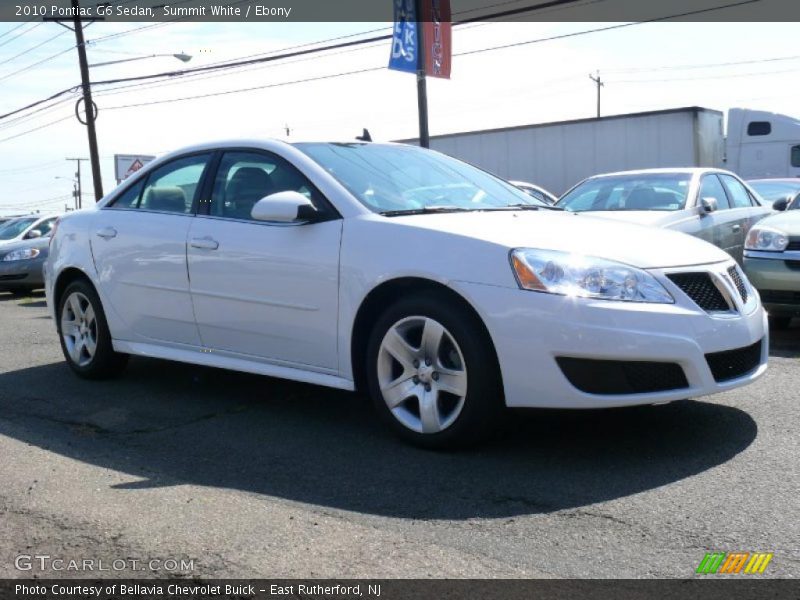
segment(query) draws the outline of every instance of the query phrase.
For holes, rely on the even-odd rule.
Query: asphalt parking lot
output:
[[[0,295],[0,577],[92,576],[87,572],[19,571],[14,563],[19,554],[79,559],[191,560],[194,570],[152,573],[127,570],[110,573],[122,576],[289,577],[690,577],[707,551],[763,551],[775,554],[763,578],[800,576],[800,527],[797,516],[800,481],[800,319],[790,331],[774,333],[770,371],[754,386],[712,397],[655,407],[593,412],[529,411],[514,414],[499,440],[474,451],[450,454],[421,451],[399,443],[381,427],[366,401],[358,395],[268,378],[147,359],[133,359],[122,379],[90,383],[74,377],[64,362],[42,295],[23,298]]]

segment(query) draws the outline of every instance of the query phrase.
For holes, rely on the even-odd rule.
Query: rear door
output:
[[[202,341],[210,349],[278,363],[314,368],[331,372],[338,371],[337,336],[339,257],[342,222],[334,210],[304,175],[287,160],[269,152],[243,149],[226,151],[219,162],[209,203],[194,220],[189,234],[188,263],[194,309]],[[321,222],[273,223],[253,220],[250,213],[254,204],[265,195],[290,189],[305,194],[328,219]]]
[[[91,232],[91,246],[99,278],[101,294],[126,325],[127,332],[113,332],[115,337],[132,341],[146,342],[154,340],[187,345],[201,345],[192,309],[186,260],[187,235],[192,222],[201,184],[213,153],[206,152],[177,158],[157,168],[128,187],[108,206],[98,211]]]

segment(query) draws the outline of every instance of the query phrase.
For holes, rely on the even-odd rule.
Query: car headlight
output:
[[[516,249],[511,252],[511,263],[519,285],[523,289],[562,295],[599,299],[634,302],[661,303],[674,303],[674,299],[664,287],[650,274],[643,270],[620,263],[604,259],[556,251],[532,249]]]
[[[26,248],[12,251],[5,255],[2,260],[5,262],[25,260],[33,259],[40,255],[40,250],[36,248]]]
[[[750,229],[746,240],[745,249],[750,250],[783,252],[789,244],[788,235],[783,231],[765,226],[755,226]]]

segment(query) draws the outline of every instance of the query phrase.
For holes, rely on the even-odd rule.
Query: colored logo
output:
[[[764,573],[769,563],[773,557],[773,553],[731,552],[733,553],[718,552],[714,553],[706,553],[696,570],[697,574],[737,574],[741,573],[750,574],[759,574]]]

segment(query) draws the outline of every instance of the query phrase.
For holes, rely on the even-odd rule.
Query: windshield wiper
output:
[[[469,212],[477,209],[472,209],[453,206],[429,206],[421,208],[383,211],[378,214],[385,216],[399,216],[408,215],[431,214],[459,212]]]

